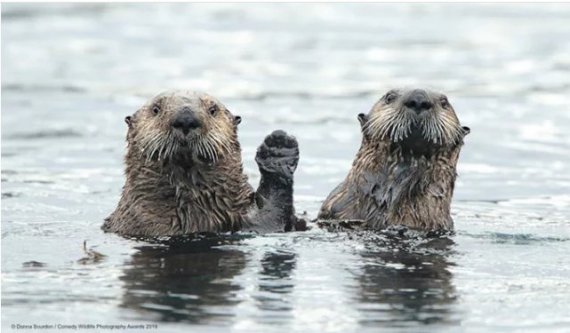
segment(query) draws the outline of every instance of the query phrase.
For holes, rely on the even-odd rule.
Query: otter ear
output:
[[[361,113],[359,114],[358,115],[358,119],[360,123],[361,127],[365,127],[364,126],[368,120],[368,116],[366,114],[362,113]]]
[[[463,126],[462,128],[464,136],[465,136],[470,133],[470,128],[466,126]]]
[[[127,127],[132,128],[132,116],[126,116],[124,120],[125,120],[125,123],[129,126]]]
[[[242,119],[241,116],[236,116],[238,115],[234,116],[234,121],[233,121],[235,126],[239,125],[240,124]]]

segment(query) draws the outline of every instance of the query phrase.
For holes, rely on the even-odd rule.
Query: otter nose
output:
[[[432,108],[433,104],[428,98],[427,94],[422,90],[414,90],[408,97],[404,102],[404,105],[408,108],[414,110],[418,114],[424,111],[426,111]]]
[[[194,112],[190,111],[189,109],[185,108],[179,112],[175,118],[172,123],[172,127],[176,129],[180,130],[186,135],[193,129],[197,128],[201,126],[200,120],[195,116]]]

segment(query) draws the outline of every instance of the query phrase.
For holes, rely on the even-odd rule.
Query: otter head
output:
[[[358,116],[365,139],[369,142],[387,142],[401,148],[403,153],[428,155],[439,149],[446,148],[451,148],[461,144],[465,135],[469,133],[469,128],[461,126],[453,108],[445,95],[435,92],[419,89],[394,89],[385,94],[373,107],[369,114],[362,114]]]
[[[239,146],[237,139],[237,126],[242,119],[238,116],[233,116],[224,105],[211,96],[201,93],[186,91],[168,91],[155,96],[140,109],[131,116],[126,117],[125,120],[129,128],[127,139],[130,149],[136,149],[144,159],[168,161],[187,158],[208,163],[214,163],[231,151],[239,151]],[[238,150],[234,149],[238,144]]]

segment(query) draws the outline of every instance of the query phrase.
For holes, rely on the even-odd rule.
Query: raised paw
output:
[[[258,148],[256,156],[256,161],[262,173],[267,173],[284,176],[291,179],[295,171],[299,160],[299,149],[297,141],[294,137],[281,130],[276,130],[265,138],[264,142]]]

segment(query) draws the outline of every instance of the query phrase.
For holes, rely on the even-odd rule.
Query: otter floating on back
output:
[[[125,236],[144,237],[178,236],[204,232],[222,232],[243,230],[260,232],[285,231],[292,229],[297,220],[294,214],[293,199],[293,175],[299,159],[297,140],[282,131],[276,131],[269,135],[258,149],[256,158],[261,174],[259,188],[254,192],[243,172],[240,146],[237,136],[237,126],[242,118],[234,116],[221,102],[206,94],[184,91],[169,91],[156,96],[131,116],[125,118],[128,127],[126,163],[126,179],[121,198],[116,209],[104,222],[103,230],[117,233]]]
[[[401,89],[390,91],[375,104],[369,113],[358,115],[363,136],[362,143],[347,178],[331,192],[322,205],[318,219],[323,220],[361,220],[368,229],[380,230],[390,226],[402,226],[424,231],[452,231],[453,221],[450,214],[450,208],[456,176],[456,166],[463,140],[470,130],[461,126],[453,108],[444,94],[419,89],[409,90]]]

